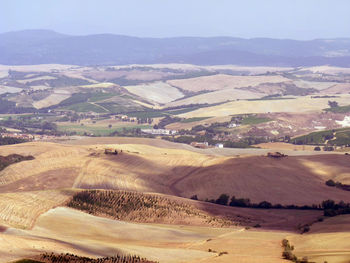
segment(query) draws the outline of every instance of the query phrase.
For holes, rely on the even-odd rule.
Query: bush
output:
[[[194,200],[198,200],[198,199],[197,195],[193,195],[193,197],[192,195],[190,199]]]
[[[318,146],[317,145],[314,149],[314,151],[321,151],[321,148]]]
[[[334,151],[334,147],[330,146],[326,146],[322,148],[324,149],[322,150],[327,151]]]
[[[326,200],[322,202],[322,206],[325,210],[330,209],[334,209],[335,207],[335,202],[332,200]]]

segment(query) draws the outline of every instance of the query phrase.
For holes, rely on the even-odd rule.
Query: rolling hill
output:
[[[350,201],[348,192],[325,185],[325,181],[332,178],[346,183],[350,169],[347,155],[331,154],[292,156],[281,159],[275,159],[263,156],[261,151],[253,149],[249,152],[241,151],[240,156],[221,154],[154,139],[106,138],[92,138],[69,142],[65,144],[36,142],[0,147],[0,154],[19,154],[25,156],[31,155],[35,158],[10,165],[0,172],[0,262],[7,262],[22,258],[40,259],[42,253],[66,253],[93,258],[99,258],[117,255],[135,255],[159,262],[226,262],[284,262],[281,258],[281,240],[287,237],[295,243],[298,256],[308,255],[315,245],[299,240],[299,232],[304,226],[318,221],[323,213],[319,210],[271,209],[259,209],[225,206],[188,198],[195,194],[199,199],[216,198],[223,193],[251,199],[253,202],[266,201],[273,203],[305,205],[318,204],[326,199]],[[114,148],[119,151],[119,155],[105,155],[104,148]],[[338,243],[348,236],[339,231]],[[328,229],[323,236],[317,236],[320,240],[329,237]],[[331,229],[333,224],[331,218],[327,220]],[[308,235],[300,236],[308,240]]]

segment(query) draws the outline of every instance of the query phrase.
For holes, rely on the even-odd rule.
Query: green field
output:
[[[73,111],[78,112],[89,112],[104,113],[108,112],[103,107],[97,106],[97,105],[86,102],[87,103],[80,103],[71,105],[63,108],[64,109]]]
[[[64,132],[75,132],[79,135],[84,135],[84,133],[96,135],[94,136],[108,136],[113,133],[116,132],[123,132],[124,129],[129,130],[140,128],[140,129],[144,129],[151,128],[151,126],[147,125],[142,125],[122,126],[114,127],[112,126],[111,128],[107,127],[97,126],[91,126],[83,125],[74,124],[70,125],[58,125],[58,130]]]
[[[181,121],[179,122],[184,123],[188,123],[204,120],[209,118],[211,117],[191,117],[193,118],[184,119]]]
[[[336,146],[350,145],[350,128],[341,128],[343,129],[330,130],[317,132],[313,132],[309,134],[302,136],[297,137],[293,139],[293,143],[296,144],[301,144],[320,145],[325,144],[327,140],[327,145]]]
[[[329,139],[328,140],[333,138],[333,131],[329,130],[326,131],[314,132],[313,132],[309,134],[297,137],[293,139],[293,143],[296,144],[302,145],[304,144],[317,145],[324,144],[327,139]]]
[[[350,143],[350,128],[346,128],[342,129],[336,130],[335,137],[335,139],[328,142],[329,145],[340,146],[345,145],[349,145]]]
[[[264,118],[253,116],[249,116],[247,117],[246,117],[242,120],[241,124],[244,125],[254,125],[258,124],[272,121],[273,120],[268,118]]]
[[[340,106],[331,108],[325,109],[325,111],[337,113],[346,113],[350,112],[350,105],[346,105],[348,106]]]
[[[108,93],[97,93],[95,94],[91,97],[89,98],[88,102],[95,102],[105,100],[113,97],[117,95],[118,94]]]

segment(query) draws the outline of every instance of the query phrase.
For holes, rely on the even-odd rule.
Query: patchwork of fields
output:
[[[124,255],[135,255],[157,262],[222,263],[241,262],[254,263],[289,262],[283,258],[282,240],[286,239],[294,246],[293,253],[299,259],[308,257],[309,262],[348,262],[350,258],[348,215],[329,216],[324,201],[330,199],[335,201],[334,205],[345,209],[350,197],[347,187],[350,183],[350,167],[349,156],[350,134],[348,124],[350,113],[350,69],[330,67],[292,68],[221,66],[167,65],[143,65],[83,67],[68,65],[0,66],[0,131],[15,136],[22,133],[54,137],[51,142],[33,141],[10,146],[0,146],[0,156],[15,154],[34,157],[23,161],[4,165],[0,173],[0,262],[11,262],[25,258],[39,259],[41,253],[67,253],[94,258]],[[155,128],[177,130],[172,136],[145,135],[140,131]],[[329,179],[346,187],[331,187],[326,183]]]

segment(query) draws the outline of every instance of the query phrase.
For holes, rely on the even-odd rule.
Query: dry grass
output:
[[[0,224],[20,228],[29,228],[33,227],[35,221],[38,216],[52,208],[52,207],[60,205],[64,203],[69,199],[73,192],[69,191],[40,191],[30,192],[8,193],[4,193],[0,194]]]
[[[167,103],[175,100],[180,98],[184,96],[177,88],[175,88],[168,84],[163,82],[156,82],[154,83],[146,84],[142,85],[130,86],[125,86],[125,87],[129,92],[134,94],[140,97],[144,98],[152,103]]]
[[[250,198],[254,202],[265,200],[275,203],[292,204],[312,204],[327,199],[350,201],[347,192],[325,186],[324,180],[329,177],[341,176],[346,178],[350,169],[347,155],[331,155],[292,157],[276,160],[261,156],[236,158],[208,155],[175,148],[170,149],[174,144],[161,141],[140,139],[138,144],[88,145],[100,142],[108,143],[118,139],[120,143],[130,142],[131,138],[106,138],[93,138],[84,145],[65,145],[50,143],[30,143],[0,147],[0,154],[18,153],[22,155],[32,155],[37,159],[12,165],[3,170],[0,174],[2,184],[0,198],[0,225],[20,228],[1,228],[0,239],[1,263],[46,251],[58,253],[67,252],[88,257],[109,256],[117,253],[136,254],[159,262],[280,262],[281,250],[279,242],[288,234],[284,231],[295,231],[298,225],[313,222],[320,215],[321,211],[263,210],[221,206],[161,194],[143,194],[145,192],[174,194],[188,197],[196,193],[200,198],[211,197],[216,198],[222,193]],[[56,207],[69,201],[78,190],[61,190],[71,188],[100,188],[134,190],[142,193],[129,193],[117,192],[106,204],[102,210],[87,210],[98,215],[130,221],[125,222],[98,217],[67,208]],[[246,231],[241,227],[220,228],[226,220],[242,226],[260,224],[264,231]],[[107,146],[124,151],[116,156],[106,156],[102,153]],[[114,202],[117,213],[109,213],[109,201]],[[130,210],[125,205],[135,204],[136,209]],[[154,142],[165,148],[146,145]],[[343,232],[340,238],[349,238]],[[220,256],[219,252],[229,252]]]
[[[281,76],[235,76],[219,74],[219,75],[208,76],[189,79],[173,80],[167,81],[170,85],[181,88],[181,89],[196,92],[207,90],[213,91],[217,90],[221,90],[252,86],[255,86],[264,83],[276,83],[285,82],[290,80]]]
[[[6,86],[0,85],[0,94],[11,93],[17,93],[22,91],[22,89],[21,88],[13,87]]]
[[[217,198],[220,194],[225,193],[239,197],[251,198],[252,202],[268,201],[272,203],[293,204],[317,204],[327,199],[350,201],[350,197],[343,191],[327,187],[324,183],[327,179],[334,178],[344,183],[350,172],[350,167],[347,156],[343,155],[290,156],[281,160],[276,160],[261,156],[239,157],[229,157],[215,156],[179,149],[161,148],[140,144],[129,144],[85,146],[75,146],[44,143],[32,143],[5,147],[7,153],[16,152],[23,155],[32,155],[37,159],[17,164],[11,165],[0,173],[1,191],[29,191],[28,185],[33,189],[56,189],[72,187],[90,189],[114,189],[144,192],[154,192],[172,194],[187,197],[197,194],[201,199],[210,198]],[[105,156],[103,152],[105,148],[115,148],[124,152],[116,156]]]
[[[235,89],[229,88],[231,89],[227,89],[219,90],[198,95],[183,99],[171,102],[167,104],[166,103],[166,107],[171,107],[184,105],[195,104],[209,104],[220,103],[234,100],[243,99],[254,99],[263,97],[266,94],[256,92],[252,92],[247,90]]]
[[[309,95],[304,97],[300,97],[293,99],[267,100],[243,101],[238,101],[230,102],[216,106],[203,108],[190,112],[181,115],[179,116],[187,118],[194,117],[219,116],[225,116],[238,114],[259,113],[285,112],[296,113],[311,112],[320,111],[324,109],[329,107],[328,104],[329,98],[311,98]],[[348,94],[344,94],[335,100],[341,105],[348,105],[350,97]]]
[[[72,94],[60,93],[58,91],[54,91],[56,92],[43,99],[39,101],[34,102],[33,105],[36,109],[40,109],[48,107],[59,104],[61,102],[66,99],[68,99],[71,95]]]
[[[87,85],[83,85],[79,87],[84,88],[90,88],[95,89],[99,88],[103,89],[108,88],[112,88],[116,86],[116,84],[108,82],[102,82],[100,83],[93,84]]]
[[[350,215],[343,215],[327,219],[323,222],[318,223],[312,226],[310,232],[306,234],[289,236],[288,238],[295,247],[295,254],[299,257],[307,256],[310,261],[318,263],[329,262],[337,262],[342,263],[349,262],[350,258],[350,245],[348,241],[350,237],[350,230],[349,226],[350,220]]]

